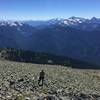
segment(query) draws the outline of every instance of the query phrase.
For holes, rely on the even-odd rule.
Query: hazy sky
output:
[[[90,18],[94,16],[96,17],[100,17],[100,0],[0,0],[0,19],[13,19],[22,20],[27,19],[25,20],[32,19],[43,19],[60,18],[58,17],[67,18],[72,16],[81,17]]]

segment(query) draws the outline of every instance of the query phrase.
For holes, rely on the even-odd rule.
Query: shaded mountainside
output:
[[[0,25],[0,47],[2,48],[6,47],[13,48],[18,48],[16,49],[22,48],[24,49],[28,48],[29,49],[28,45],[29,47],[29,40],[28,36],[29,36],[37,30],[33,27],[23,23],[15,22],[9,23],[5,22],[1,22]]]
[[[86,62],[96,64],[99,66],[100,66],[100,44],[100,23],[98,23],[99,18],[97,21],[95,18],[94,18],[85,22],[84,23],[84,19],[82,19],[73,17],[69,19],[71,20],[66,20],[63,22],[67,21],[67,24],[58,24],[62,21],[57,19],[55,20],[53,19],[48,22],[47,20],[47,25],[41,28],[35,27],[32,26],[25,23],[26,22],[21,23],[17,22],[0,22],[0,48],[4,48],[6,47],[19,49],[26,50],[30,50],[34,52],[43,52],[45,53],[57,55],[69,57],[73,59],[78,59],[84,62]],[[74,27],[69,25],[69,21],[71,22],[70,24],[74,25]],[[83,27],[88,28],[86,29],[82,29]],[[91,30],[86,30],[88,29],[93,29]],[[40,21],[38,24],[41,23]],[[93,20],[93,22],[90,21]],[[82,21],[82,23],[79,22]],[[78,23],[78,25],[75,24]],[[80,27],[82,28],[79,28]]]
[[[99,43],[100,39],[100,33],[99,35],[100,31],[99,30],[89,31],[85,31],[77,29],[76,29],[69,27],[58,25],[52,25],[54,26],[50,26],[40,30],[35,33],[34,33],[30,36],[31,42],[33,46],[31,47],[33,51],[39,51],[46,52],[59,55],[68,56],[75,59],[80,59],[80,60],[92,63],[92,62],[99,65],[100,63],[99,61],[100,57],[100,41]]]
[[[82,61],[77,59],[73,59],[69,57],[60,56],[46,53],[38,52],[27,51],[23,50],[19,50],[11,48],[1,48],[0,51],[0,59],[13,60],[11,61],[24,62],[30,63],[45,64],[59,65],[70,66],[68,67],[79,68],[83,68],[88,69],[90,68],[95,69],[99,69],[100,67],[94,64]]]
[[[99,100],[100,98],[100,70],[78,69],[73,69],[68,67],[64,67],[59,65],[50,65],[36,64],[17,62],[8,61],[0,60],[0,100]],[[45,72],[45,79],[43,87],[39,86],[38,84],[38,80],[39,72],[42,70],[46,71]]]

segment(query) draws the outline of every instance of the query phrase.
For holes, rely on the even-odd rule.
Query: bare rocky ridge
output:
[[[74,69],[61,66],[45,65],[33,64],[27,63],[22,63],[7,61],[0,61],[0,100],[100,100],[100,71],[98,70],[86,70]],[[43,87],[39,86],[38,85],[38,80],[39,72],[43,69],[46,73],[45,82]]]

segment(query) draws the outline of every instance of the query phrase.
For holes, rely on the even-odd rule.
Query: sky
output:
[[[96,16],[94,17],[100,18],[100,0],[0,0],[0,19],[9,20],[45,20],[55,18],[68,18],[72,16],[87,18],[90,18]]]

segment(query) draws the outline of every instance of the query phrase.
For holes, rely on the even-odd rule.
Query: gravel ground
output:
[[[23,63],[8,61],[0,61],[0,100],[100,100],[100,70],[95,70],[85,69],[87,70],[79,69],[74,69],[67,67],[52,65],[43,65],[37,64]],[[45,79],[44,86],[39,86],[38,84],[38,80],[39,72],[42,70],[44,70],[46,74]]]

